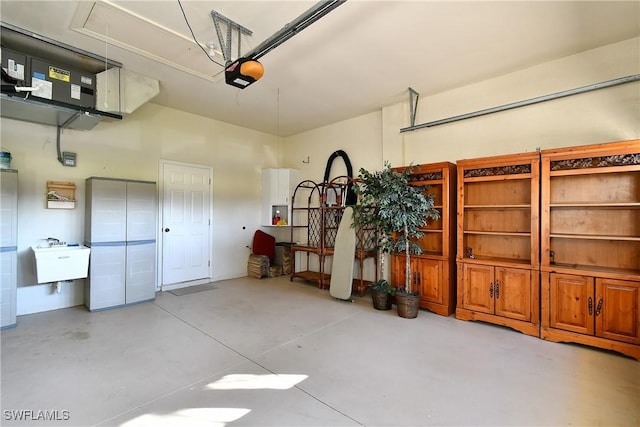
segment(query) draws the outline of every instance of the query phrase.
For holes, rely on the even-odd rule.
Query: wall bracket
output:
[[[409,94],[410,116],[410,122],[412,127],[415,126],[415,122],[417,111],[418,106],[419,94],[414,90],[410,87],[408,88]]]
[[[224,59],[226,64],[230,63],[232,60],[231,50],[232,46],[232,30],[237,31],[237,39],[238,59],[241,55],[241,38],[242,34],[250,36],[253,34],[252,31],[245,27],[226,17],[213,9],[210,14],[212,18]],[[227,25],[226,41],[220,26],[220,21]]]

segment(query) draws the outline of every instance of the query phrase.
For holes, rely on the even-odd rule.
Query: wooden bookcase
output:
[[[542,225],[541,254],[541,303],[542,320],[541,337],[546,340],[573,342],[609,349],[640,359],[640,140],[620,142],[542,151],[541,221]]]
[[[539,279],[539,199],[540,157],[538,152],[457,161],[458,202],[457,219],[457,297],[456,318],[464,320],[479,320],[510,327],[528,335],[539,336]]]
[[[428,185],[427,193],[433,195],[435,206],[440,212],[440,219],[435,221],[429,221],[423,230],[424,236],[418,242],[424,252],[419,255],[411,255],[412,288],[420,292],[420,307],[424,308],[444,316],[454,313],[456,297],[456,268],[455,264],[456,234],[456,166],[448,162],[442,162],[417,166],[412,169],[410,180],[414,185]],[[392,259],[392,284],[399,286],[405,283],[405,256],[396,254]]]

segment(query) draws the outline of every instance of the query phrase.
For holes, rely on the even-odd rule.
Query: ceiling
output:
[[[239,89],[224,83],[223,66],[211,61],[194,41],[182,11],[201,45],[218,40],[210,12],[214,10],[251,31],[253,35],[241,37],[241,52],[249,51],[315,5],[316,1],[205,1],[201,0],[123,1],[0,1],[1,21],[122,63],[124,68],[160,81],[160,94],[151,102],[284,137],[378,110],[382,107],[409,99],[408,87],[419,93],[421,98],[583,51],[640,36],[640,1],[497,1],[395,1],[349,0],[260,59],[266,71],[261,79],[245,89]],[[235,57],[237,36],[234,31],[232,51]]]

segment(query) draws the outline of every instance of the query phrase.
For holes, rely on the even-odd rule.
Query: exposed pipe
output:
[[[70,117],[62,124],[57,126],[57,143],[56,143],[58,159],[59,162],[64,165],[63,158],[61,150],[61,135],[63,130],[67,127],[80,116],[81,112],[76,112]]]
[[[399,129],[401,133],[445,124],[494,113],[521,107],[587,92],[619,85],[633,82],[640,81],[640,74],[628,76],[581,87],[525,100],[464,114],[450,117],[421,124],[411,126]],[[417,108],[417,97],[416,99],[416,110]],[[411,118],[413,123],[414,117]]]

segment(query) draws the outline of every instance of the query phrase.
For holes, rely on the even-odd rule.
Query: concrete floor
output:
[[[442,317],[423,310],[416,319],[400,319],[394,310],[385,312],[373,310],[368,295],[351,303],[333,300],[328,293],[308,283],[281,278],[259,280],[247,278],[216,282],[217,289],[181,296],[158,292],[155,302],[93,313],[78,307],[18,317],[18,327],[1,332],[1,425],[130,426],[419,426],[434,425],[495,426],[640,425],[640,363],[625,356],[579,345],[551,343],[497,326]]]

